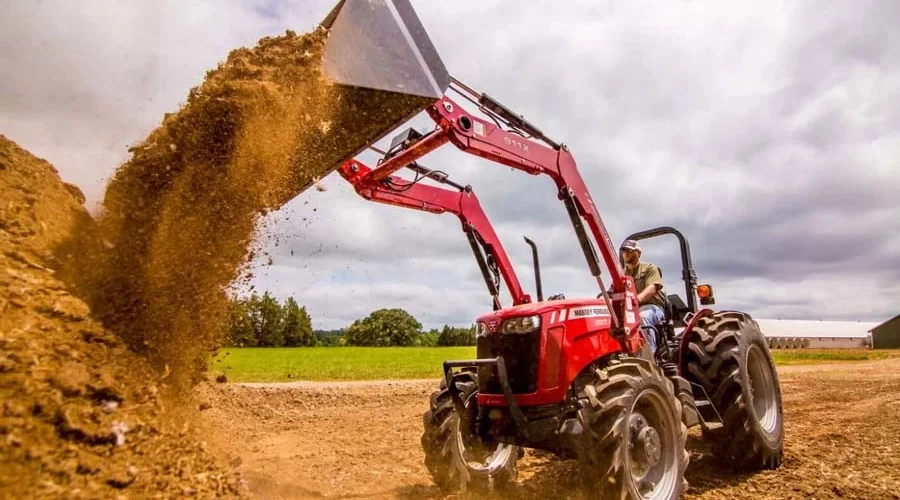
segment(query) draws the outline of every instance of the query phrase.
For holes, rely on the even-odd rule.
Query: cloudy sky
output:
[[[720,307],[742,309],[762,318],[834,319],[880,321],[900,312],[900,25],[900,3],[892,1],[725,2],[707,1],[572,2],[492,0],[412,1],[451,73],[528,117],[554,139],[569,144],[616,244],[633,231],[661,225],[675,225],[689,237],[700,281],[714,284]],[[92,207],[99,200],[106,178],[128,156],[127,149],[157,126],[164,112],[176,111],[190,89],[233,48],[252,45],[262,36],[309,30],[332,6],[329,0],[159,1],[154,2],[14,0],[3,3],[0,31],[0,133],[55,164],[65,179],[83,188]],[[427,327],[468,323],[491,304],[457,219],[363,202],[336,173],[324,179],[327,191],[307,191],[271,218],[269,243],[274,265],[261,268],[255,285],[281,296],[293,295],[309,308],[316,328],[338,328],[380,307],[405,307]],[[449,146],[422,162],[474,187],[529,292],[535,293],[525,234],[540,244],[545,293],[593,297],[597,291],[551,180],[525,175],[469,156]],[[676,240],[667,238],[647,243],[644,258],[662,265],[669,291],[682,290]]]

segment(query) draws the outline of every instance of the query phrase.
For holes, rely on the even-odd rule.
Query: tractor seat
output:
[[[676,327],[681,323],[686,313],[690,312],[690,309],[681,297],[676,294],[667,295],[667,299],[666,301],[667,305],[665,313],[668,322],[672,322]]]
[[[666,298],[664,310],[664,322],[668,323],[673,320],[674,312],[673,307],[671,299],[672,296],[668,295]]]

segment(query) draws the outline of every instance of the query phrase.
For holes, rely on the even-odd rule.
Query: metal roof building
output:
[[[804,320],[756,319],[763,333],[769,340],[770,348],[862,348],[871,346],[871,330],[880,324],[875,322]]]
[[[900,348],[900,315],[898,315],[870,329],[873,348],[877,349]]]

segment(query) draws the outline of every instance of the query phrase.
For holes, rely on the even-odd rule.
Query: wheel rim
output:
[[[764,352],[757,345],[751,345],[748,351],[747,364],[752,402],[758,422],[765,432],[770,434],[775,431],[778,420],[777,404],[775,390],[775,384],[771,367]]]
[[[459,454],[467,469],[478,474],[489,475],[501,469],[516,451],[516,446],[503,443],[494,443],[486,444],[477,436],[470,435],[462,430],[462,420],[456,416],[456,442]],[[470,404],[475,397],[474,393],[465,400],[464,405],[467,410],[472,410]]]
[[[677,423],[674,418],[666,398],[658,392],[648,389],[639,394],[634,403],[629,419],[627,461],[632,489],[645,499],[668,499],[674,496],[678,483],[678,453],[676,429]]]

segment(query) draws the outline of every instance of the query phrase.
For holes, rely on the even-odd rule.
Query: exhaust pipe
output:
[[[523,236],[527,244],[531,247],[532,251],[533,263],[535,276],[536,286],[536,290],[538,302],[543,302],[542,286],[542,282],[540,272],[540,268],[537,248],[535,243],[527,237]]]
[[[320,24],[329,31],[324,57],[324,72],[327,77],[339,84],[427,98],[433,101],[442,98],[452,79],[414,10],[408,0],[340,0]]]

